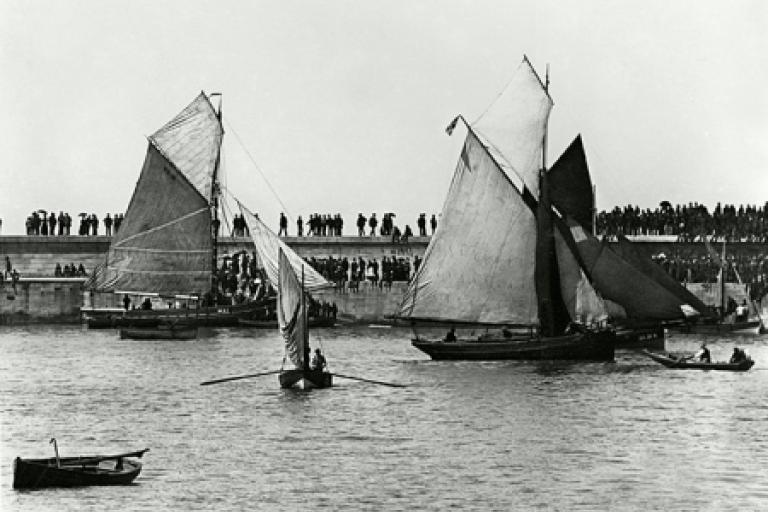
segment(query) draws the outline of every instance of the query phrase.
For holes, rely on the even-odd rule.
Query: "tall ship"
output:
[[[593,286],[578,253],[575,240],[563,217],[552,206],[546,162],[547,124],[553,103],[547,87],[525,56],[511,83],[480,119],[472,124],[459,115],[448,127],[449,135],[461,120],[468,131],[442,212],[441,221],[427,248],[422,264],[411,280],[396,316],[411,323],[416,333],[412,345],[435,359],[585,360],[610,361],[614,359],[615,332],[606,325],[608,313],[604,302]],[[451,328],[445,338],[424,337],[419,331],[436,331],[430,327]]]

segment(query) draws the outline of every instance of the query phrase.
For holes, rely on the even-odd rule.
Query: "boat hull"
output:
[[[754,364],[753,359],[747,359],[738,363],[714,362],[709,363],[698,361],[683,361],[666,356],[662,354],[657,354],[646,350],[642,352],[655,361],[670,369],[687,369],[708,370],[731,371],[748,371]]]
[[[625,348],[644,348],[662,350],[665,348],[665,334],[664,327],[659,326],[653,327],[641,327],[619,328],[616,332],[616,347]]]
[[[136,461],[123,459],[121,468],[117,467],[108,468],[93,462],[93,458],[85,457],[81,458],[61,458],[61,467],[57,467],[57,462],[55,458],[47,459],[25,459],[17,458],[14,462],[14,470],[13,489],[29,489],[51,487],[68,487],[102,485],[126,485],[132,483],[140,473],[142,465]]]
[[[294,369],[282,371],[278,375],[281,388],[290,388],[297,387],[301,389],[308,389],[332,387],[332,374],[323,371]]]
[[[475,341],[463,340],[453,342],[413,340],[412,345],[428,355],[434,360],[565,360],[614,361],[615,333],[611,331],[599,331],[548,338],[522,339],[506,339]]]
[[[729,322],[705,323],[683,324],[676,329],[683,333],[700,334],[744,333],[760,333],[761,321],[756,319],[756,320]]]
[[[149,340],[189,340],[198,338],[198,327],[196,326],[182,326],[134,327],[120,328],[120,339]]]

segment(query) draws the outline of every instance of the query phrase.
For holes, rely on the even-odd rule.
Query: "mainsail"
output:
[[[534,277],[536,226],[534,214],[523,201],[515,188],[471,129],[466,138],[442,212],[440,225],[431,240],[419,269],[411,281],[400,308],[400,315],[414,319],[480,323],[532,325],[538,323],[537,302]]]
[[[283,254],[297,274],[304,266],[305,280],[304,287],[308,292],[321,290],[333,286],[326,279],[313,268],[307,265],[303,259],[291,249],[258,218],[243,205],[238,202],[242,214],[246,222],[252,241],[270,282],[275,286],[278,282],[279,266],[279,253]]]
[[[221,124],[207,97],[202,92],[187,108],[149,138],[147,153],[141,173],[120,229],[114,236],[104,263],[96,272],[90,284],[92,289],[98,291],[118,291],[140,293],[156,293],[161,295],[202,294],[210,289],[212,275],[211,198],[222,134]]]
[[[307,363],[308,331],[307,320],[304,310],[303,295],[304,291],[288,258],[281,247],[278,251],[278,260],[279,272],[277,281],[278,285],[277,309],[279,329],[285,341],[286,354],[297,368],[305,368]]]

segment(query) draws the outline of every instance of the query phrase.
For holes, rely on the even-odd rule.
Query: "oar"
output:
[[[249,378],[275,374],[280,372],[280,370],[275,370],[271,371],[239,376],[230,377],[219,379],[202,382],[200,385],[208,385]]]
[[[358,377],[341,374],[335,373],[331,374],[335,376],[352,380],[356,380],[364,382],[376,384],[393,387],[404,388],[408,386],[402,384],[392,383],[380,381]]]

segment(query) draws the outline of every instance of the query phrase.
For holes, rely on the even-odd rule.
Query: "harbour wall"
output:
[[[104,236],[88,237],[0,236],[0,265],[4,265],[5,256],[9,257],[13,265],[22,275],[14,290],[7,279],[0,293],[0,324],[21,323],[33,323],[80,322],[80,306],[89,305],[101,307],[120,305],[118,297],[106,294],[91,297],[84,289],[85,278],[53,278],[55,264],[82,264],[89,273],[102,262],[111,238]],[[363,258],[367,261],[374,258],[380,261],[383,257],[410,258],[423,255],[429,242],[429,237],[414,237],[406,244],[393,244],[388,237],[285,237],[285,242],[302,257]],[[340,320],[352,322],[385,322],[387,316],[395,312],[406,286],[406,282],[393,282],[390,290],[367,283],[360,283],[359,290],[329,290],[321,293],[320,298],[338,304]],[[638,249],[648,256],[660,253],[705,253],[704,243],[676,242],[674,237],[648,237],[635,239]],[[250,253],[253,249],[250,239],[225,237],[219,241],[219,254],[220,258],[244,250]],[[732,243],[729,250],[734,253],[755,254],[768,252],[767,243]],[[695,283],[687,285],[691,291],[708,303],[713,303],[717,290],[711,285]],[[745,296],[743,286],[728,283],[726,292],[740,303]]]

